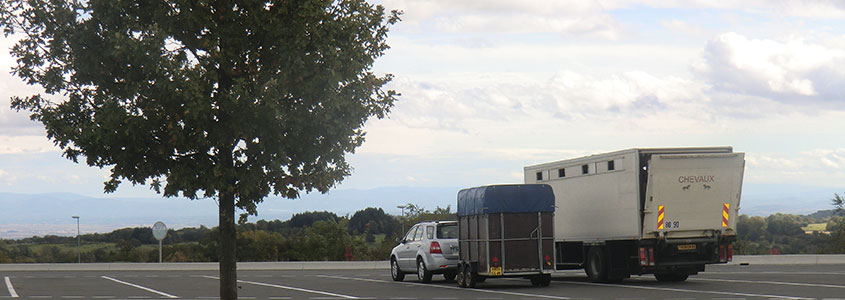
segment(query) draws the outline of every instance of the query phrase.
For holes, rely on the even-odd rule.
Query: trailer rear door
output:
[[[668,238],[686,238],[709,237],[716,233],[724,235],[735,235],[737,212],[739,207],[744,165],[744,153],[725,153],[721,154],[679,154],[653,155],[647,167],[648,177],[643,219],[643,237],[662,235]]]

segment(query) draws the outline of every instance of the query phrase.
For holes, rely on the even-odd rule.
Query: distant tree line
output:
[[[452,220],[457,219],[450,207],[430,211],[409,203],[410,208],[403,217],[390,215],[380,208],[368,208],[358,211],[350,217],[323,211],[298,213],[286,221],[276,220],[239,224],[237,236],[237,253],[239,261],[326,261],[349,260],[385,260],[396,243],[396,237],[403,235],[402,224],[412,224],[424,220]],[[81,256],[83,262],[158,262],[157,240],[153,237],[151,227],[122,228],[108,233],[83,234],[81,238],[83,242]],[[49,235],[15,240],[0,240],[0,263],[52,263],[73,262],[77,260],[76,237]],[[163,243],[163,259],[169,262],[215,262],[218,258],[219,229],[201,226],[197,228],[170,229]]]
[[[834,194],[834,198],[830,200],[835,209],[820,211],[806,216],[778,213],[766,217],[741,215],[738,220],[737,228],[738,234],[735,244],[735,253],[755,255],[764,254],[837,254],[845,253],[845,202],[840,194]],[[810,224],[822,225],[823,230],[803,230]]]

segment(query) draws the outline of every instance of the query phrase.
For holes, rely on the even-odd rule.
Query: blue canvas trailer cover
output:
[[[463,216],[496,213],[515,213],[538,212],[554,212],[555,198],[551,186],[544,184],[515,184],[511,185],[497,185],[483,186],[466,189],[461,190],[458,194],[458,201],[457,216]]]

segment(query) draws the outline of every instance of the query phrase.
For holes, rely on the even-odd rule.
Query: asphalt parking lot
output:
[[[395,282],[390,279],[389,270],[318,270],[296,271],[239,271],[240,299],[271,300],[296,299],[387,299],[400,300],[431,299],[435,300],[466,299],[488,300],[497,299],[778,299],[845,299],[845,265],[801,265],[755,266],[722,265],[708,267],[708,271],[690,278],[687,282],[673,283],[658,282],[651,276],[632,277],[619,284],[596,284],[588,282],[582,271],[569,271],[556,274],[550,287],[532,287],[527,280],[518,278],[506,279],[489,279],[474,289],[461,289],[453,282],[444,282],[440,276],[430,284],[418,283],[414,274],[409,274],[404,282]],[[104,300],[115,299],[187,299],[210,300],[217,299],[217,273],[213,271],[8,271],[0,273],[0,299],[28,299],[51,300],[84,299]]]

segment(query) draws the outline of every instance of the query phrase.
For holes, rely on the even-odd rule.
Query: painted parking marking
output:
[[[391,282],[391,281],[362,278],[340,276],[322,275],[316,275],[316,277],[346,280],[352,280],[382,283],[391,283],[408,285],[428,287],[440,288],[457,290],[488,293],[524,297],[528,297],[550,299],[563,299],[565,300],[572,299],[568,297],[538,294],[532,294],[512,292],[494,290],[478,289],[468,289],[455,286],[447,286],[426,284],[411,282],[397,282],[399,281]]]
[[[10,295],[10,297],[15,298],[19,297],[14,288],[9,277],[7,275],[5,278],[5,284],[7,288]]]
[[[800,283],[787,282],[773,281],[764,281],[742,280],[713,279],[707,278],[691,278],[688,280],[702,281],[725,282],[749,283],[754,284],[764,284],[777,285],[798,286],[813,287],[832,288],[836,288],[845,289],[845,286],[841,285],[820,284]]]
[[[805,300],[816,299],[814,298],[800,297],[777,295],[758,294],[733,292],[713,291],[708,291],[685,289],[658,287],[652,287],[631,285],[611,284],[606,284],[585,282],[561,281],[558,283],[596,286],[611,287],[630,288],[637,289],[654,290],[669,291],[687,293],[696,293],[709,294],[722,295],[735,296],[752,297],[771,298]]]
[[[359,299],[359,297],[352,296],[320,291],[305,289],[293,287],[278,285],[251,281],[237,280],[237,282],[262,286],[278,288],[310,293],[319,294],[334,297],[338,297],[348,299]],[[212,279],[219,280],[219,277],[209,276],[203,276],[201,277]]]
[[[101,276],[101,278],[105,279],[119,283],[133,287],[140,289],[157,294],[161,295],[168,298],[179,298],[179,297],[172,295],[159,291],[149,288],[123,281],[119,280],[109,277],[105,276]]]

